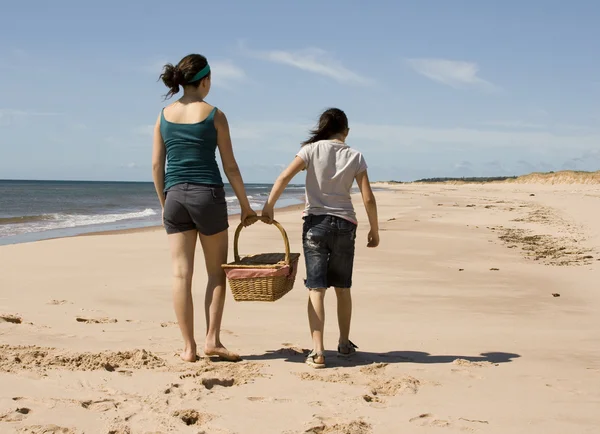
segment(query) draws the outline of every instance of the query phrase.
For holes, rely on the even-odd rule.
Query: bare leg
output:
[[[325,317],[324,304],[325,289],[311,289],[309,291],[308,312],[309,324],[314,347],[312,348],[318,353],[322,353],[324,350],[324,345],[323,338]],[[316,363],[324,363],[324,359],[322,356],[318,356],[315,360]]]
[[[220,333],[226,295],[226,277],[221,265],[227,262],[228,244],[228,231],[224,231],[211,236],[200,235],[200,240],[203,248],[208,279],[205,297],[205,309],[207,329],[204,353],[208,356],[215,355],[227,360],[234,361],[240,360],[239,355],[229,351],[223,345],[220,340]]]
[[[339,344],[344,346],[349,344],[349,337],[352,312],[352,301],[350,288],[335,288],[337,299],[337,308],[338,322],[340,333]]]
[[[196,344],[194,337],[194,317],[192,293],[192,282],[197,232],[196,230],[182,232],[168,235],[171,248],[172,263],[173,271],[173,299],[174,307],[179,326],[184,340],[184,350],[181,354],[181,357],[184,361],[193,362],[197,361]]]

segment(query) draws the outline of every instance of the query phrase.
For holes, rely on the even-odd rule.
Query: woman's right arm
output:
[[[160,114],[154,128],[152,162],[152,171],[154,184],[162,209],[164,209],[165,201],[164,187],[165,179],[165,168],[166,154],[165,145],[160,130]]]
[[[371,188],[370,182],[368,177],[367,170],[364,170],[356,175],[356,180],[362,196],[365,208],[367,213],[370,226],[370,230],[368,236],[368,242],[367,247],[374,248],[378,246],[380,241],[379,234],[379,230],[377,206],[375,197]]]
[[[228,122],[225,114],[218,109],[215,114],[215,126],[217,130],[217,141],[224,171],[240,204],[241,210],[241,222],[247,225],[254,223],[257,219],[256,214],[250,205],[247,197],[243,180],[240,170],[234,155]]]

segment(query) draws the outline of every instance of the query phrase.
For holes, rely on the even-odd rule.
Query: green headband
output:
[[[202,79],[207,76],[210,72],[210,66],[207,64],[204,68],[197,73],[192,79],[188,81],[188,84],[190,84],[198,81]]]

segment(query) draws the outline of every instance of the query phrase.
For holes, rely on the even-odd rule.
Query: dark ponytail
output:
[[[179,87],[183,84],[182,81],[183,77],[181,72],[178,67],[173,65],[169,63],[164,66],[163,72],[160,77],[165,85],[169,88],[169,92],[165,95],[165,99],[167,99],[179,92]]]
[[[191,86],[198,87],[204,79],[210,77],[210,73],[201,79],[190,83],[198,73],[208,65],[207,58],[199,54],[191,54],[186,56],[175,66],[169,63],[163,67],[163,71],[159,78],[169,88],[169,92],[165,95],[165,99],[167,99],[179,92],[180,86]]]
[[[320,141],[329,139],[335,135],[345,133],[348,129],[348,118],[342,110],[335,108],[330,108],[321,114],[317,127],[310,131],[311,137],[302,143],[302,146]]]

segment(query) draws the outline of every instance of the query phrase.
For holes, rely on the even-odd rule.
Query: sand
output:
[[[241,363],[215,362],[204,358],[192,365],[180,361],[181,340],[171,306],[169,252],[165,234],[158,230],[76,237],[0,247],[0,433],[354,433],[600,433],[600,269],[600,189],[599,185],[502,183],[485,185],[396,185],[378,193],[382,244],[377,250],[366,249],[366,224],[359,227],[355,276],[352,339],[360,348],[355,360],[336,359],[335,295],[327,294],[326,344],[328,369],[316,371],[303,364],[305,351],[310,349],[302,265],[293,291],[275,303],[236,303],[230,295],[225,310],[223,342],[245,358]],[[280,251],[283,247],[277,229],[259,223],[242,231],[241,252]],[[293,252],[301,252],[299,211],[289,210],[275,215],[289,233]],[[195,287],[198,337],[204,334],[202,255],[198,251]],[[358,198],[359,219],[367,221]]]

